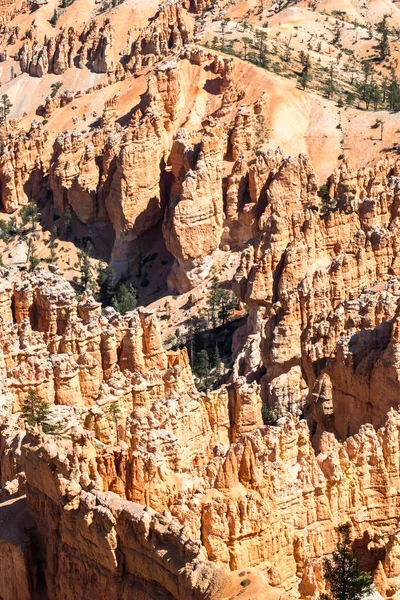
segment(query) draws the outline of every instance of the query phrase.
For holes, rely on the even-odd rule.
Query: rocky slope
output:
[[[350,522],[354,549],[384,599],[400,600],[399,305],[399,249],[400,163],[396,155],[400,114],[396,102],[399,8],[389,0],[377,0],[367,6],[355,0],[303,2],[170,0],[162,3],[133,0],[99,4],[92,0],[23,2],[0,2],[0,236],[0,550],[2,565],[0,596],[5,600],[96,598],[120,599],[317,600],[326,589],[322,560],[334,550],[339,524]],[[215,276],[236,295],[236,315],[230,365],[206,393],[199,391],[199,378],[193,374],[193,327],[204,318]],[[91,265],[101,258],[138,289],[140,307],[123,315],[98,303],[96,283],[79,284],[78,248],[91,248]],[[32,392],[51,409],[43,425],[29,426],[20,411]],[[385,14],[389,30],[385,56],[378,57]],[[364,98],[367,84],[380,90],[369,108]],[[212,316],[208,315],[202,340],[216,335]],[[353,71],[364,60],[364,83]],[[184,340],[171,350],[170,333]],[[222,317],[222,337],[229,336]]]
[[[185,351],[165,352],[161,346],[158,322],[150,312],[142,308],[121,318],[111,308],[101,317],[98,304],[87,296],[77,303],[70,285],[45,270],[29,275],[3,270],[1,363],[3,371],[2,410],[5,420],[2,430],[1,479],[4,493],[26,492],[31,523],[26,558],[27,579],[32,594],[35,584],[35,571],[41,569],[49,597],[71,598],[78,593],[88,598],[107,587],[108,597],[124,597],[139,591],[143,598],[221,598],[234,573],[249,569],[248,597],[252,597],[261,569],[265,583],[264,597],[269,599],[268,585],[291,597],[314,598],[324,587],[321,558],[333,550],[336,525],[349,519],[352,523],[355,543],[384,597],[395,597],[400,570],[396,566],[399,461],[398,444],[400,421],[397,411],[389,411],[384,427],[376,431],[372,424],[362,425],[358,432],[341,444],[332,433],[322,432],[318,453],[313,449],[306,421],[285,413],[275,426],[262,426],[259,386],[239,375],[228,388],[201,395],[194,386]],[[59,433],[47,434],[24,428],[18,408],[29,389],[51,405],[50,422],[62,425]],[[396,368],[396,327],[389,344],[393,350],[382,358],[377,349],[368,358],[370,369],[377,373],[384,359],[388,379]],[[114,422],[110,405],[117,400],[122,412]],[[371,378],[365,369],[357,373],[360,387]],[[8,580],[2,582],[3,597],[12,597]],[[18,578],[22,563],[17,560],[15,574]],[[335,359],[340,361],[343,350],[340,345]],[[100,574],[93,579],[93,568]]]

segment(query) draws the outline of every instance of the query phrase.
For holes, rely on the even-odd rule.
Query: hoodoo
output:
[[[400,10],[395,0],[166,0],[1,0],[0,17],[0,600],[395,600],[400,600]]]

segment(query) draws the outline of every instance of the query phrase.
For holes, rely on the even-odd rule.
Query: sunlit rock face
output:
[[[352,85],[349,79],[365,58],[376,66],[372,78],[390,96],[382,75],[395,78],[396,30],[400,30],[398,10],[391,0],[375,0],[373,7],[349,3],[194,0],[86,2],[63,1],[57,8],[46,0],[23,3],[0,0],[0,280],[0,599],[7,600],[234,600],[318,600],[327,589],[323,561],[336,548],[338,525],[350,522],[353,549],[374,579],[377,598],[400,600],[399,303],[399,208],[398,113],[378,100],[379,113],[341,104]],[[200,393],[187,348],[166,349],[175,326],[189,345],[196,319],[206,314],[214,277],[236,294],[230,364],[212,390]],[[116,278],[139,284],[139,308],[124,315],[97,302],[95,276],[85,292],[77,282],[79,252],[91,243],[94,265],[99,257],[114,267]],[[391,59],[375,61],[381,20],[389,13]],[[47,405],[48,413],[41,423],[29,424],[23,410],[28,400]],[[330,99],[320,89],[334,64],[338,91]],[[50,264],[49,241],[60,237],[56,260]],[[139,282],[142,262],[153,256],[155,264]],[[40,253],[41,266],[35,269],[28,259],[31,250]],[[304,68],[310,59],[312,80],[304,82]],[[330,39],[340,23],[340,46]],[[34,220],[28,210],[38,207],[41,216]],[[215,331],[199,332],[214,341]]]

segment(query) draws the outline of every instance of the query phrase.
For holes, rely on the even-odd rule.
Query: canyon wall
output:
[[[396,556],[398,531],[399,445],[400,420],[397,412],[391,410],[382,430],[366,424],[342,443],[331,433],[321,433],[319,452],[313,449],[306,421],[285,413],[275,426],[262,426],[259,384],[238,376],[234,387],[201,394],[195,389],[185,350],[166,353],[161,344],[158,322],[149,310],[140,308],[122,317],[110,308],[101,316],[99,305],[87,294],[78,302],[70,285],[55,274],[40,270],[31,274],[2,269],[1,411],[9,416],[2,429],[1,476],[4,493],[25,492],[31,523],[29,534],[39,562],[27,576],[31,590],[40,580],[52,597],[69,599],[84,588],[88,597],[105,589],[115,598],[134,593],[145,599],[152,597],[224,598],[223,590],[235,573],[248,569],[262,570],[268,595],[268,585],[293,598],[315,599],[324,588],[322,559],[333,550],[336,539],[335,527],[346,520],[352,524],[354,546],[373,573],[382,596],[395,599],[399,573]],[[18,410],[30,390],[50,403],[49,423],[61,425],[57,433],[47,434],[24,426]],[[388,383],[396,365],[396,351],[384,354]],[[376,351],[369,358],[370,369],[378,373],[382,355]],[[115,423],[108,407],[117,400],[122,412]],[[357,373],[360,382],[369,380],[369,370]],[[396,344],[396,326],[391,327],[391,345]]]
[[[158,292],[185,294],[185,305],[171,295],[183,335],[189,333],[188,319],[203,316],[212,277],[223,275],[226,287],[232,284],[244,325],[233,334],[233,365],[216,389],[199,392],[186,349],[167,350],[162,341],[167,337],[153,310],[142,307],[122,315],[112,308],[103,309],[88,289],[78,295],[54,264],[29,270],[0,266],[0,493],[0,596],[5,600],[108,598],[223,600],[317,600],[326,589],[323,561],[335,549],[338,525],[350,522],[353,548],[384,599],[400,600],[399,302],[400,298],[398,248],[400,161],[386,149],[374,165],[355,170],[343,157],[328,164],[341,164],[327,179],[319,180],[310,158],[303,152],[285,153],[278,147],[280,111],[289,93],[290,136],[303,127],[298,146],[315,152],[307,143],[315,124],[303,118],[320,108],[316,100],[278,82],[264,70],[212,49],[219,40],[196,45],[207,18],[213,33],[233,34],[226,16],[233,5],[205,0],[170,1],[160,4],[96,6],[78,19],[73,4],[62,8],[54,25],[45,2],[19,6],[26,28],[14,23],[19,11],[7,2],[0,3],[0,58],[5,86],[21,85],[14,100],[16,118],[2,118],[0,125],[0,205],[6,214],[2,229],[26,206],[38,204],[46,227],[82,246],[89,240],[122,278],[129,278],[140,262],[140,242],[152,238],[151,253],[164,252]],[[29,426],[20,411],[29,394],[48,405],[49,413],[41,425]],[[343,118],[334,132],[344,145]],[[234,34],[246,32],[243,21]]]

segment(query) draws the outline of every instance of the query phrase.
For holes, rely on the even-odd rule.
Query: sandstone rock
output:
[[[182,182],[182,190],[179,196],[173,199],[168,208],[163,225],[163,231],[168,249],[175,257],[177,261],[176,266],[175,281],[170,284],[177,287],[181,292],[186,291],[192,287],[208,274],[211,265],[210,257],[217,248],[222,237],[223,211],[223,203],[221,185],[222,154],[221,149],[221,141],[222,131],[216,123],[211,123],[203,139],[199,155],[195,167],[187,172]]]

